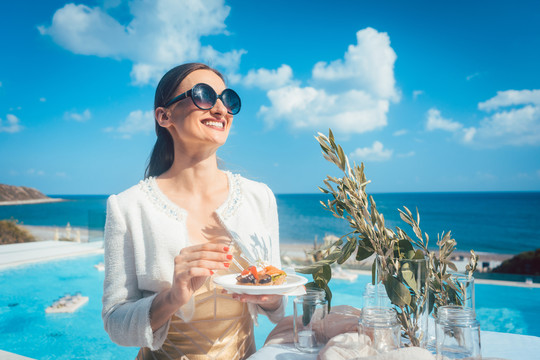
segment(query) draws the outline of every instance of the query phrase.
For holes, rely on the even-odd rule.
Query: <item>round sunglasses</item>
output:
[[[240,111],[241,105],[241,101],[239,96],[233,89],[225,89],[219,96],[210,85],[203,83],[198,83],[191,89],[175,97],[164,106],[167,107],[175,103],[188,97],[190,97],[195,105],[202,110],[211,110],[214,106],[219,98],[227,109],[228,114],[235,115]]]

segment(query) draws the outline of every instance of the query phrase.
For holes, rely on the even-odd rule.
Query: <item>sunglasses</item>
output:
[[[219,96],[210,85],[202,83],[198,83],[191,89],[175,97],[164,106],[167,107],[175,103],[188,97],[190,97],[195,105],[202,110],[209,110],[214,107],[218,99],[220,99],[227,109],[227,112],[232,115],[236,115],[240,111],[241,105],[241,101],[239,96],[233,89],[225,89]]]

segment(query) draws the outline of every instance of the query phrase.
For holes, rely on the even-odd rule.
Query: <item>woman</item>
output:
[[[282,295],[230,295],[215,287],[211,277],[237,272],[258,260],[280,267],[277,209],[274,195],[267,186],[218,169],[216,151],[227,139],[234,115],[240,110],[240,99],[234,91],[226,89],[223,77],[219,72],[203,64],[189,63],[174,68],[164,75],[156,90],[154,108],[157,138],[145,176],[145,180],[108,200],[105,234],[105,274],[102,316],[106,330],[113,341],[121,345],[141,347],[137,359],[243,359],[255,352],[253,322],[258,314],[265,314],[275,323],[283,317],[285,304]]]

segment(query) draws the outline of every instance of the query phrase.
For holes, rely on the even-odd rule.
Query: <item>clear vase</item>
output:
[[[462,273],[452,272],[446,282],[443,284],[442,289],[438,293],[434,293],[434,310],[429,318],[428,349],[434,351],[436,344],[435,324],[438,316],[438,310],[445,306],[457,306],[470,309],[474,312],[475,310],[475,296],[474,277]]]
[[[427,348],[428,332],[429,303],[428,270],[428,263],[425,258],[417,259],[405,259],[385,258],[377,257],[375,261],[373,280],[384,284],[387,294],[397,314],[398,319],[401,326],[401,343],[405,346],[414,346]]]
[[[475,313],[472,308],[456,305],[448,305],[439,308],[438,316],[436,322],[436,351],[438,360],[447,359],[465,359],[469,360],[476,359],[481,359],[480,325],[476,319]]]
[[[306,294],[296,297],[293,302],[293,308],[294,316],[293,329],[294,343],[296,348],[302,352],[311,353],[316,353],[325,345],[327,340],[326,336],[325,325],[326,318],[328,311],[328,302],[326,301],[324,289],[307,289]]]

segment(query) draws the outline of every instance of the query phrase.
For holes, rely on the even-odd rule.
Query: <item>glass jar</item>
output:
[[[321,289],[307,289],[305,295],[298,296],[294,300],[294,314],[293,331],[295,347],[302,352],[311,353],[316,353],[326,344],[327,340],[325,333],[325,319],[328,312],[328,305],[325,292]]]
[[[380,282],[374,285],[371,283],[366,284],[365,290],[363,296],[363,308],[392,308],[392,305],[385,288],[383,283]]]
[[[476,319],[475,313],[472,308],[453,305],[439,307],[436,322],[436,347],[437,359],[481,359],[480,325]]]
[[[449,280],[453,282],[456,287],[460,290],[454,298],[449,299],[450,303],[448,304],[458,305],[470,308],[475,311],[474,277],[465,274],[459,273],[451,273],[451,276]]]
[[[378,353],[383,353],[400,348],[401,329],[400,324],[398,321],[396,311],[391,308],[378,308],[363,308],[358,327],[359,336],[366,335],[371,340],[371,347],[375,349]]]

